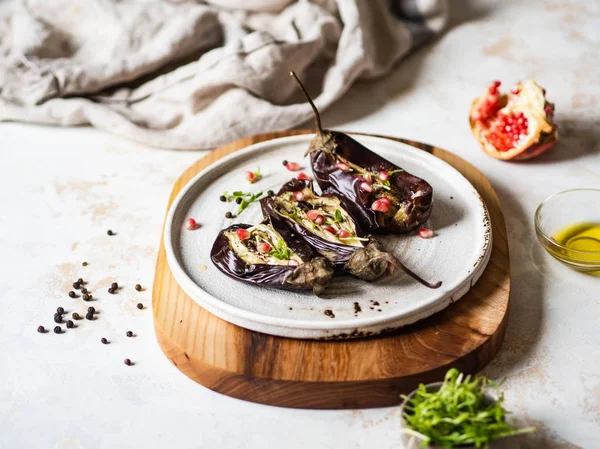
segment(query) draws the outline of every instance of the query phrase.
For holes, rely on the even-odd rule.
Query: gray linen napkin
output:
[[[318,107],[323,110],[343,95],[354,81],[383,75],[402,57],[443,29],[448,17],[446,0],[218,0],[202,1],[112,0],[0,0],[0,119],[62,125],[90,125],[109,132],[153,146],[174,149],[205,149],[256,133],[292,128],[311,118],[311,109],[302,100],[288,73],[292,69],[305,81]]]

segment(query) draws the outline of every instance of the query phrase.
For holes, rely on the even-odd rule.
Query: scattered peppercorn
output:
[[[91,295],[87,294],[84,294],[83,296],[83,300],[86,301],[90,301],[91,299]]]
[[[85,283],[83,279],[81,278],[79,278],[76,282],[82,285],[86,284]]]
[[[77,283],[79,282],[75,282],[72,284],[74,289],[79,289],[81,288],[81,284]]]
[[[115,289],[114,290],[118,289],[118,284],[115,282],[114,281],[111,285],[111,288]]]
[[[127,358],[125,359],[124,360],[124,364],[128,365],[126,366],[130,366],[132,365],[132,361],[128,358]]]
[[[107,232],[107,235],[112,236],[114,235],[114,232],[113,231],[109,229]]]
[[[140,284],[136,284],[135,286],[135,290],[139,292],[140,290],[141,292],[142,288]]]
[[[222,202],[226,202],[227,200],[227,199],[224,195],[220,195],[219,198],[220,201]]]
[[[131,331],[127,331],[126,334],[127,337],[133,337],[133,332]]]
[[[44,333],[46,332],[44,326],[40,326],[42,325],[38,326],[37,331],[40,333]]]
[[[287,160],[283,160],[282,163],[283,166],[287,166],[288,161]]]
[[[101,343],[104,344],[108,344],[108,340],[107,339],[103,337],[102,339],[101,337]]]
[[[108,291],[110,294],[114,294],[115,292],[115,291],[111,286],[110,288],[109,286]]]
[[[88,312],[85,317],[86,317],[87,320],[92,320],[94,319],[94,315],[93,314]]]
[[[72,318],[76,320],[80,320],[81,318],[81,317],[77,312],[73,312],[72,317]]]
[[[92,313],[92,314],[96,312],[95,308],[93,307],[88,307],[87,311],[88,313]]]
[[[75,327],[74,326],[74,325],[73,321],[69,320],[66,323],[66,327],[70,329]]]
[[[275,196],[275,192],[272,190],[268,190],[267,195],[270,196]]]
[[[137,306],[138,309],[142,310],[144,306],[143,305],[142,303],[138,303]]]
[[[229,211],[225,213],[225,217],[228,218],[233,218],[233,216],[232,212]]]
[[[58,307],[57,309],[57,313],[60,314],[64,314],[64,308],[62,307]]]
[[[70,291],[68,294],[69,297],[72,298],[76,298],[76,293],[74,291]]]
[[[57,313],[55,314],[54,315],[54,322],[58,324],[59,324],[63,322],[62,315],[61,315]]]
[[[83,263],[82,261],[82,266],[84,266],[84,267],[88,265],[88,262],[84,261]]]
[[[88,292],[88,290],[84,287],[81,288],[81,293],[83,294],[87,294]]]
[[[241,204],[243,199],[241,197],[237,197],[239,198],[236,198],[236,202],[237,204]]]
[[[63,331],[62,330],[60,326],[55,326],[53,330],[55,332],[53,333],[59,334]]]

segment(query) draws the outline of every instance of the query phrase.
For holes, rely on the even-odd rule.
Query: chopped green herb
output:
[[[422,383],[412,398],[405,403],[403,417],[408,427],[402,431],[421,440],[420,448],[424,448],[433,445],[449,448],[466,446],[487,447],[490,442],[500,438],[534,431],[534,428],[515,429],[506,419],[507,412],[503,406],[503,395],[493,402],[486,401],[485,393],[486,387],[497,387],[501,385],[483,377],[464,376],[453,368],[448,371],[440,389],[436,391],[428,391]]]
[[[251,192],[235,191],[230,194],[227,192],[223,192],[222,197],[224,197],[226,202],[241,200],[238,204],[239,204],[237,214],[241,213],[245,209],[249,206],[248,205],[260,198],[262,196],[262,192],[257,192],[253,193]]]
[[[336,209],[335,212],[335,221],[336,223],[340,223],[343,222],[343,217],[341,212],[340,209]]]
[[[389,180],[386,180],[381,182],[382,187],[387,190],[391,190],[391,185]]]
[[[268,254],[273,257],[280,260],[289,260],[292,254],[290,249],[286,245],[283,239],[278,239],[276,247],[272,247]]]

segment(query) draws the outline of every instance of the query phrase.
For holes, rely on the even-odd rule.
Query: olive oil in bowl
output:
[[[586,271],[600,275],[600,271],[597,267],[600,262],[600,223],[577,223],[565,227],[561,229],[552,236],[552,240],[558,244],[557,246],[545,246],[550,254],[562,262],[569,264],[571,266],[576,265],[582,271]]]

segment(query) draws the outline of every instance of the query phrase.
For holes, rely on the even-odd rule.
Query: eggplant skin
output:
[[[311,251],[298,254],[302,259],[309,258],[301,266],[287,266],[263,264],[249,264],[235,254],[230,246],[228,238],[225,236],[225,232],[251,228],[251,225],[243,224],[235,224],[219,232],[211,251],[211,259],[214,265],[223,273],[236,280],[252,284],[288,290],[305,290],[312,289],[316,296],[323,292],[333,275],[333,271],[322,257],[317,256]],[[292,249],[287,239],[283,238],[288,246]]]
[[[362,191],[359,187],[361,181],[351,173],[345,173],[337,168],[336,155],[370,172],[393,171],[401,168],[367,148],[346,134],[338,131],[322,130],[327,139],[319,135],[315,137],[309,149],[314,177],[324,194],[337,194],[345,209],[352,215],[359,226],[369,233],[407,233],[422,225],[429,217],[431,213],[433,194],[432,186],[428,182],[405,171],[393,174],[389,181],[396,191],[398,196],[392,200],[401,212],[392,218],[370,209],[374,199],[373,193]]]

